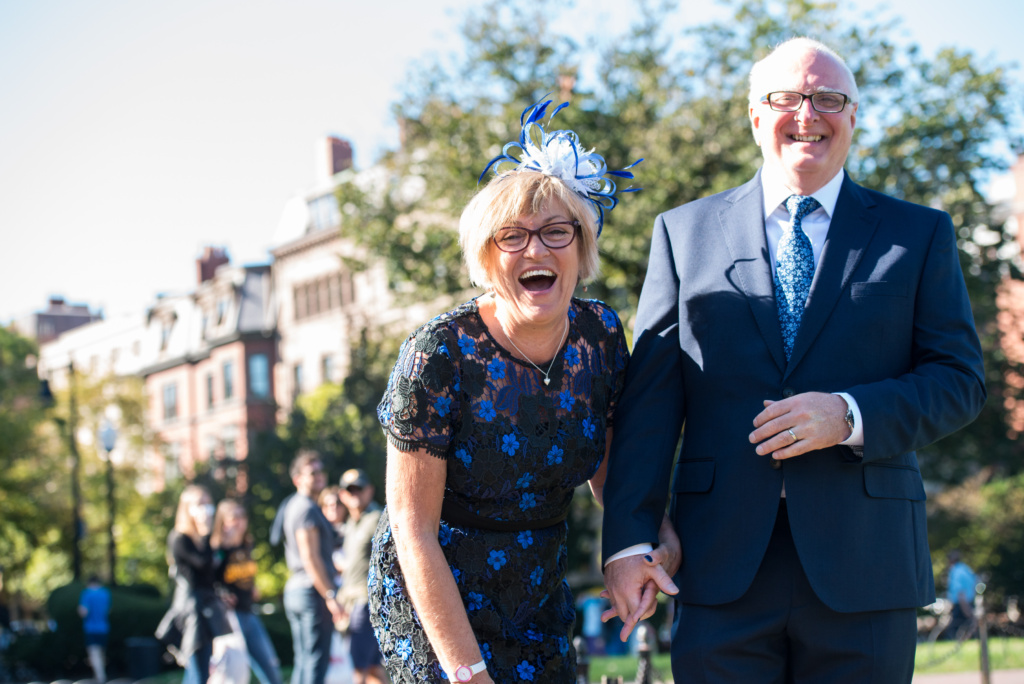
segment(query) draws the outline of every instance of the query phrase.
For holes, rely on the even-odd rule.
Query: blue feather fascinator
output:
[[[490,161],[480,176],[480,182],[490,169],[497,175],[513,171],[535,171],[560,179],[579,195],[594,204],[598,220],[597,235],[601,234],[605,212],[613,209],[618,203],[617,193],[634,192],[642,189],[631,187],[619,190],[611,177],[633,179],[633,174],[628,170],[643,162],[643,158],[620,170],[609,170],[603,157],[592,150],[588,151],[583,148],[576,133],[570,130],[545,131],[542,121],[553,100],[545,100],[536,103],[524,110],[520,119],[522,130],[518,141],[509,142],[504,146],[501,154]],[[566,101],[553,110],[548,118],[548,126],[557,113],[569,105]]]

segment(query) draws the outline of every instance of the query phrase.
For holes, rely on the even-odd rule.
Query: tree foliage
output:
[[[600,242],[604,275],[588,291],[617,308],[628,325],[632,320],[645,274],[652,219],[663,210],[746,182],[761,164],[747,118],[747,76],[751,64],[788,37],[807,34],[827,42],[847,59],[862,92],[857,131],[847,169],[855,181],[895,196],[950,212],[959,234],[962,261],[987,362],[991,399],[977,423],[921,453],[927,477],[952,482],[990,463],[1009,473],[1020,470],[1022,446],[1006,438],[1004,394],[1020,395],[1021,389],[1003,385],[1013,365],[999,347],[995,288],[1002,279],[1019,275],[1013,267],[1014,242],[979,190],[992,173],[1006,169],[1010,148],[1022,148],[1016,125],[1020,92],[1006,66],[984,64],[974,54],[950,48],[933,55],[895,41],[900,21],[874,15],[853,17],[833,3],[808,0],[726,0],[731,18],[669,34],[675,3],[638,2],[635,23],[623,34],[583,48],[576,37],[556,32],[548,18],[556,10],[536,3],[490,1],[466,16],[462,29],[466,54],[452,65],[434,63],[414,73],[394,111],[403,131],[403,147],[386,154],[375,168],[343,183],[339,191],[344,233],[384,259],[394,287],[410,297],[460,292],[468,283],[458,255],[456,228],[459,213],[477,187],[478,174],[504,142],[518,138],[520,111],[549,93],[574,105],[557,116],[556,127],[576,130],[584,143],[597,149],[614,169],[644,156],[636,172],[642,191],[627,197],[611,215]],[[593,62],[595,77],[581,76]]]
[[[60,439],[53,423],[47,421],[47,408],[40,395],[40,384],[33,365],[38,352],[35,344],[8,328],[0,327],[0,463],[4,464],[0,471],[0,557],[7,591],[38,600],[45,599],[49,590],[70,579],[70,563],[66,552],[70,535],[70,510],[66,477],[59,476],[67,472],[59,451]]]

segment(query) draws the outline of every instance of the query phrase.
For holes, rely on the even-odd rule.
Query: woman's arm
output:
[[[412,602],[443,669],[450,674],[460,665],[471,665],[483,660],[480,649],[467,617],[466,610],[438,541],[439,524],[446,476],[446,462],[422,450],[402,453],[389,443],[388,448],[386,489],[390,526],[401,568]],[[486,671],[473,676],[472,682],[493,682]]]
[[[174,536],[171,549],[174,562],[179,566],[185,566],[196,571],[205,571],[212,567],[212,553],[210,549],[208,539],[201,539],[198,543],[186,534],[180,533]]]
[[[612,441],[613,431],[611,427],[606,430],[606,447],[605,454],[597,470],[589,481],[589,486],[594,497],[599,506],[603,507],[603,491],[607,473],[608,459]]]

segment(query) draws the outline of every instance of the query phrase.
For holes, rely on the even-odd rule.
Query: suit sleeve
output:
[[[954,230],[949,214],[941,213],[933,235],[915,297],[910,371],[893,378],[852,387],[847,390],[856,400],[861,409],[864,425],[864,461],[885,459],[922,448],[967,425],[978,415],[986,399],[982,355],[959,259]]]
[[[613,439],[604,494],[603,555],[606,559],[623,549],[639,543],[657,543],[657,533],[666,508],[671,469],[685,416],[678,308],[680,280],[672,255],[671,241],[662,215],[655,222],[647,274],[640,297],[633,349],[627,369],[625,386],[615,412]]]

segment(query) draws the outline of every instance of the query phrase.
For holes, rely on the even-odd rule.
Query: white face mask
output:
[[[194,518],[198,520],[208,520],[212,518],[216,509],[213,504],[194,504],[190,510]]]

